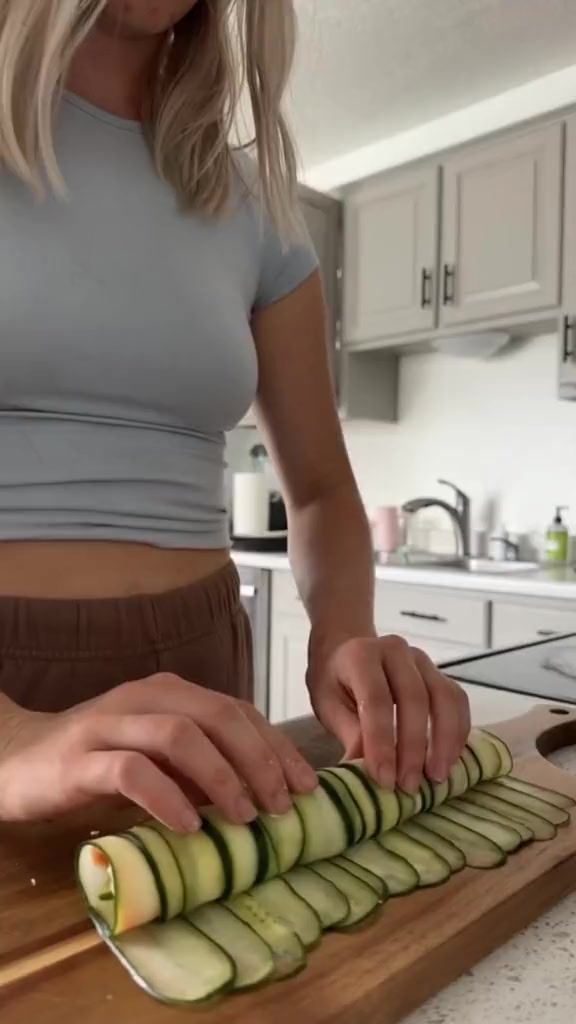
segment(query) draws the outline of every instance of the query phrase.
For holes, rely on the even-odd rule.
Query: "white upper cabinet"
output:
[[[520,314],[558,305],[560,297],[562,169],[562,124],[556,123],[542,128],[487,144],[471,146],[444,160],[443,167],[442,263],[440,289],[440,324],[446,326]]]
[[[576,114],[568,119],[566,126],[565,204],[564,231],[563,313],[562,329],[559,336],[560,352],[559,358],[561,395],[576,399]]]
[[[427,166],[373,180],[354,187],[345,200],[345,237],[344,278],[345,340],[349,344],[434,328],[436,316],[436,278],[439,196],[439,172],[436,166]]]

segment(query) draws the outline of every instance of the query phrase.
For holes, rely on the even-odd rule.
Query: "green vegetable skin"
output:
[[[138,983],[161,1001],[189,1004],[286,976],[302,968],[322,929],[347,929],[368,921],[389,896],[400,898],[418,886],[440,884],[463,867],[496,868],[521,844],[550,837],[569,819],[570,798],[510,777],[513,759],[501,739],[476,730],[446,785],[424,785],[417,799],[382,789],[363,771],[361,762],[322,773],[323,784],[310,796],[295,798],[292,812],[280,819],[262,815],[255,826],[231,826],[212,810],[206,812],[206,832],[181,838],[153,822],[122,834],[82,844],[77,857],[77,875],[89,910],[102,936]]]

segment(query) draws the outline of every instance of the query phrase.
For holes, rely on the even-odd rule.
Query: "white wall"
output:
[[[552,516],[554,503],[571,505],[572,525],[576,525],[576,404],[557,399],[557,338],[550,335],[515,343],[510,350],[487,362],[451,358],[431,353],[404,357],[401,362],[400,419],[396,425],[346,424],[346,440],[365,503],[369,509],[380,503],[395,504],[426,493],[449,494],[435,482],[439,476],[454,480],[472,497],[474,520],[493,519],[487,525],[495,527],[502,518],[510,530],[538,535],[544,532]]]
[[[550,335],[515,343],[511,350],[488,362],[455,359],[433,353],[407,356],[401,360],[400,387],[400,418],[398,424],[350,423],[344,425],[345,438],[362,495],[369,511],[379,504],[400,504],[406,499],[428,493],[449,496],[435,481],[441,476],[452,479],[471,495],[474,520],[491,518],[487,525],[493,529],[502,518],[510,530],[539,537],[546,529],[556,503],[572,506],[567,521],[576,527],[576,404],[557,400],[557,338]],[[230,450],[231,465],[237,467],[254,438],[251,432],[237,432]]]

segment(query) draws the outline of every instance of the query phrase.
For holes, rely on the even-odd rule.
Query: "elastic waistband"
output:
[[[239,575],[231,560],[227,565],[210,576],[186,586],[162,593],[138,595],[122,598],[52,599],[0,597],[0,655],[45,658],[121,657],[165,649],[211,633],[238,611],[240,604]]]

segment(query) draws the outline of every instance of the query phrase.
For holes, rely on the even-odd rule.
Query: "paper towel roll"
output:
[[[248,472],[244,473],[235,473],[233,481],[233,508],[232,515],[234,535],[240,537],[246,536],[261,535],[268,531],[269,523],[269,495],[266,477],[262,472]]]

